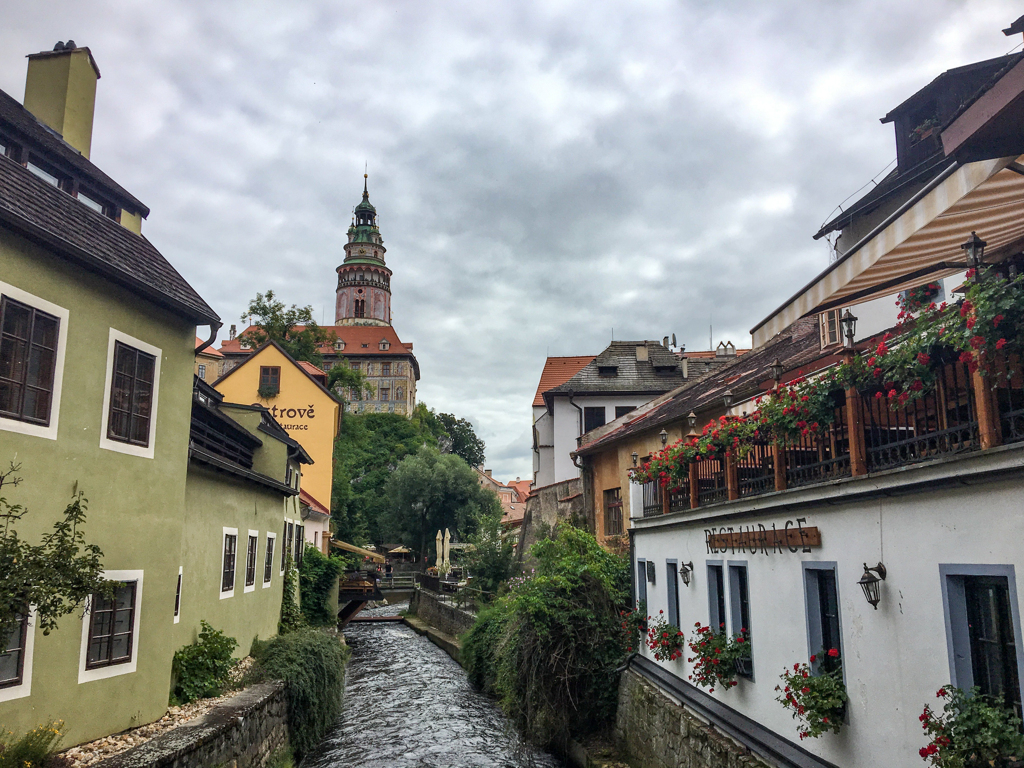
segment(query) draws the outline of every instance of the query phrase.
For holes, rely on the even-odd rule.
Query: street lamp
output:
[[[691,429],[695,429],[697,422],[697,416],[692,410],[687,417],[688,425]]]
[[[662,446],[666,445],[668,437],[667,431],[664,428],[660,431],[659,435]]]
[[[631,455],[633,466],[636,467],[638,463],[639,454],[635,451]]]
[[[769,367],[772,376],[777,387],[785,371],[785,367],[777,356]]]
[[[874,567],[869,567],[864,563],[864,573],[858,583],[861,587],[867,601],[876,611],[880,598],[880,584],[886,577],[886,567],[880,562]]]
[[[734,396],[731,389],[727,389],[723,395],[723,400],[726,410],[730,407],[733,401]]]
[[[842,326],[845,339],[845,347],[852,349],[854,344],[856,329],[856,325],[858,318],[852,314],[848,307],[842,316],[840,321]]]
[[[982,260],[986,243],[977,236],[976,232],[972,231],[969,239],[961,245],[961,249],[965,251],[968,261],[973,269],[977,272],[982,266]]]

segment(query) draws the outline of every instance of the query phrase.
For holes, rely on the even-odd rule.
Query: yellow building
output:
[[[259,404],[266,407],[293,439],[297,441],[313,460],[314,464],[304,467],[301,484],[303,495],[309,495],[315,503],[307,505],[315,510],[328,511],[330,507],[333,473],[333,446],[339,432],[342,409],[341,402],[324,386],[326,377],[321,371],[307,362],[297,362],[275,342],[269,342],[215,382],[214,386],[229,402]],[[306,541],[322,549],[324,539],[329,537],[329,516],[317,513],[304,522]]]

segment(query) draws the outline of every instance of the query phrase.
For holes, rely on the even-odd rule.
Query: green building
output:
[[[244,654],[253,637],[275,633],[281,594],[281,537],[288,537],[286,515],[297,521],[298,469],[309,458],[262,409],[233,408],[193,380],[196,326],[209,326],[211,342],[220,324],[218,316],[140,232],[147,208],[89,161],[94,96],[100,73],[89,50],[70,44],[30,56],[24,106],[0,90],[0,460],[20,463],[21,485],[3,490],[9,501],[29,508],[17,531],[22,538],[38,542],[78,490],[88,498],[87,540],[101,546],[107,576],[124,584],[114,602],[93,599],[85,615],[69,614],[48,637],[35,630],[30,613],[0,651],[0,724],[18,733],[51,719],[65,720],[67,746],[158,719],[167,709],[173,651],[192,640],[201,618],[239,639]],[[267,547],[275,548],[267,579]]]

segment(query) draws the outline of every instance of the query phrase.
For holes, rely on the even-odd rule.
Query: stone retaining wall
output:
[[[218,706],[202,717],[184,724],[147,742],[99,763],[93,768],[265,768],[272,753],[288,745],[287,716],[287,700],[284,682],[268,682],[249,687]]]
[[[632,670],[626,670],[621,677],[616,727],[616,737],[627,753],[632,763],[650,768],[775,768],[701,719],[693,712],[665,694],[662,690]]]
[[[457,638],[469,630],[475,622],[475,618],[473,614],[441,601],[436,593],[417,587],[409,602],[409,612],[428,624],[453,637]]]

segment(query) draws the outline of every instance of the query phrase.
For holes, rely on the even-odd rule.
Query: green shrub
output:
[[[617,696],[616,667],[622,662],[632,641],[619,612],[629,606],[629,565],[625,557],[604,551],[590,533],[562,524],[553,539],[539,542],[530,549],[538,565],[534,576],[511,585],[511,591],[479,614],[476,623],[464,639],[462,653],[473,682],[497,696],[504,712],[529,741],[544,746],[562,746],[567,739],[606,727],[614,718]]]
[[[63,723],[57,720],[37,727],[15,740],[13,732],[0,733],[0,768],[46,768],[53,760],[54,753],[62,735]]]
[[[302,614],[309,625],[315,627],[336,626],[338,621],[330,600],[333,591],[336,595],[339,576],[342,570],[343,564],[324,555],[312,546],[307,545],[299,571],[299,578]]]
[[[334,724],[340,714],[343,696],[344,668],[348,653],[338,638],[316,629],[300,629],[286,635],[281,635],[254,649],[256,662],[249,680],[283,680],[287,685],[289,732],[291,746],[299,758],[316,745]]]
[[[201,629],[195,642],[176,651],[173,660],[173,670],[176,683],[173,694],[179,702],[186,703],[201,698],[216,696],[221,693],[228,674],[233,666],[232,654],[239,644],[236,640],[213,628],[206,621],[201,621]]]
[[[281,610],[278,632],[283,635],[304,627],[304,618],[296,599],[297,574],[292,565],[292,557],[288,555],[286,561]]]
[[[280,748],[270,755],[266,768],[295,768],[294,760],[290,750],[286,748]]]

